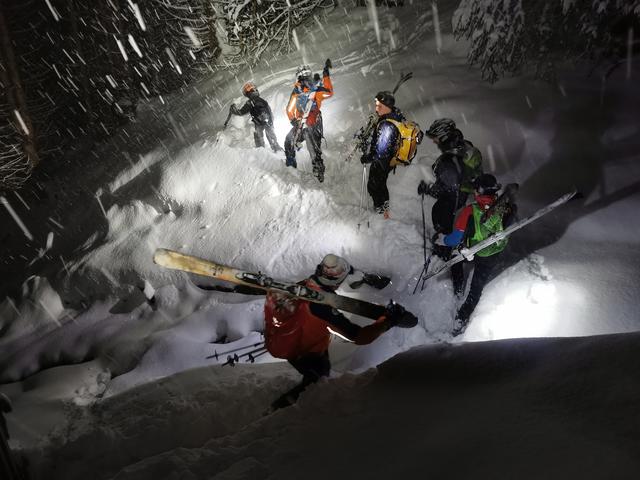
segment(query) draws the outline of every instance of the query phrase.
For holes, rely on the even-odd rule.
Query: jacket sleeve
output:
[[[445,245],[452,247],[459,245],[463,241],[465,232],[469,221],[472,217],[473,210],[471,205],[468,205],[463,208],[458,216],[455,221],[453,230],[450,234],[445,236],[444,241]]]
[[[251,103],[252,102],[248,101],[238,110],[235,110],[238,112],[235,114],[240,115],[245,115],[250,112],[251,107]]]
[[[438,165],[435,171],[436,180],[430,189],[429,194],[436,198],[443,194],[451,194],[456,192],[460,187],[460,174],[456,168],[452,163],[457,160],[451,156],[445,157],[444,156],[448,154],[442,154],[444,158],[438,159]]]
[[[298,89],[294,88],[290,96],[290,98],[286,108],[286,111],[288,118],[290,121],[298,117],[296,104],[298,93],[297,95],[297,90]]]
[[[330,77],[328,74],[323,76],[323,80],[322,83],[324,88],[319,89],[316,96],[323,100],[323,99],[330,98],[334,93],[332,82]]]
[[[309,307],[310,312],[315,316],[320,318],[331,325],[349,340],[354,341],[361,327],[351,322],[339,311],[329,305],[310,302]]]
[[[341,313],[328,305],[315,303],[309,304],[311,314],[320,318],[332,326],[341,335],[358,345],[364,345],[372,342],[392,326],[387,322],[385,317],[382,317],[372,324],[362,327],[352,323]]]

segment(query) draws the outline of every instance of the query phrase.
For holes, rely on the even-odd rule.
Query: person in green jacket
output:
[[[442,238],[441,242],[434,245],[434,253],[438,254],[439,248],[449,253],[451,248],[462,247],[459,252],[469,261],[474,261],[474,269],[470,287],[466,299],[458,310],[456,316],[456,323],[452,333],[455,337],[464,331],[474,310],[480,299],[483,290],[500,260],[500,255],[506,246],[508,239],[503,239],[481,250],[474,255],[470,254],[467,248],[479,243],[495,233],[503,230],[511,221],[515,213],[515,205],[509,204],[490,210],[494,205],[497,199],[497,194],[501,187],[494,176],[490,174],[482,174],[473,182],[474,192],[474,202],[464,207],[456,218],[453,231]]]

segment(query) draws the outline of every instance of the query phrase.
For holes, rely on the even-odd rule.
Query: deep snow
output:
[[[381,33],[398,48],[379,47],[366,8],[345,16],[339,9],[321,20],[324,29],[310,30],[303,51],[270,61],[249,73],[277,114],[276,127],[281,144],[288,128],[284,110],[297,64],[307,61],[319,69],[327,56],[333,59],[336,96],[324,102],[326,181],[321,185],[313,178],[306,149],[298,152],[299,170],[285,169],[282,155],[254,147],[249,119],[235,117],[227,131],[219,132],[229,104],[243,101],[238,91],[245,75],[232,79],[220,72],[188,92],[141,106],[139,120],[111,142],[94,148],[91,170],[74,165],[50,180],[51,196],[27,208],[18,198],[9,200],[36,239],[31,243],[8,216],[10,254],[35,259],[21,293],[0,303],[0,379],[16,410],[8,419],[14,445],[26,453],[38,478],[288,478],[355,475],[372,477],[465,476],[623,478],[638,469],[638,415],[634,408],[638,395],[637,334],[570,339],[520,340],[460,345],[456,343],[512,338],[615,334],[639,330],[637,273],[640,257],[637,222],[640,125],[633,80],[616,71],[604,85],[580,71],[565,71],[557,87],[521,77],[487,85],[464,63],[464,46],[453,42],[447,23],[452,10],[441,6],[442,48],[437,54],[430,5],[378,11]],[[449,344],[455,303],[447,276],[431,280],[423,294],[410,295],[422,267],[422,225],[417,185],[429,172],[438,150],[424,142],[414,164],[389,177],[392,219],[386,222],[370,212],[363,223],[359,210],[361,165],[343,162],[351,137],[371,110],[375,92],[393,87],[401,70],[415,75],[397,94],[397,104],[425,129],[435,117],[450,116],[482,151],[489,169],[503,182],[520,182],[520,212],[528,214],[576,185],[586,196],[513,236],[504,271],[487,288],[465,335]],[[296,280],[308,275],[326,252],[340,253],[359,268],[393,276],[393,284],[382,291],[344,288],[341,292],[381,303],[393,298],[420,316],[420,325],[410,331],[391,330],[370,346],[358,348],[333,341],[334,378],[311,388],[296,407],[260,419],[270,402],[299,378],[287,364],[262,355],[255,366],[221,367],[206,356],[260,340],[262,298],[199,290],[185,274],[159,268],[150,261],[156,247],[171,248],[242,268],[265,271],[276,278]],[[4,259],[13,275],[3,283],[22,282],[14,260]],[[153,305],[139,289],[146,283],[148,297],[155,293]]]

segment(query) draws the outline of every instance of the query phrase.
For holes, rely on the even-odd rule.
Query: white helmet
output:
[[[309,81],[312,77],[312,73],[311,68],[307,65],[303,65],[299,66],[296,72],[296,79],[300,80],[301,79],[309,79]]]
[[[328,254],[323,259],[321,263],[317,266],[316,275],[319,283],[324,286],[337,288],[346,278],[351,271],[351,267],[347,261],[343,258],[333,254]]]

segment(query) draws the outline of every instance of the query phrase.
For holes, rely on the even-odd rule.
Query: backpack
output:
[[[390,167],[395,167],[398,165],[406,166],[410,164],[415,156],[417,151],[417,147],[421,142],[423,138],[423,133],[417,123],[405,120],[401,121],[390,119],[384,119],[396,127],[400,133],[400,137],[395,155],[390,162]]]
[[[322,353],[327,350],[331,339],[331,335],[326,323],[311,313],[309,307],[309,302],[301,299],[292,297],[278,292],[269,292],[266,297],[265,306],[265,326],[264,335],[266,348],[271,355],[277,358],[293,360],[309,353]],[[314,288],[308,279],[304,284],[310,288]]]
[[[474,179],[483,173],[482,162],[482,156],[479,150],[469,141],[464,140],[465,148],[464,154],[461,156],[462,180],[460,190],[466,193],[473,193],[474,189],[472,183]]]

